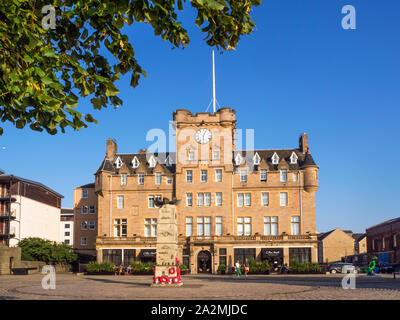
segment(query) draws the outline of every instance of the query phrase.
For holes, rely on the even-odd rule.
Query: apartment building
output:
[[[73,248],[74,242],[74,209],[72,208],[62,208],[61,210],[60,223],[60,241],[72,246]]]

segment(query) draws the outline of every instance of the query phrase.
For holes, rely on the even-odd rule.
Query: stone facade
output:
[[[328,263],[341,261],[343,257],[351,256],[355,254],[355,241],[353,237],[347,233],[338,228],[329,232],[322,234],[318,237],[319,243],[318,249],[319,259],[318,259],[320,263]]]
[[[21,263],[21,248],[17,247],[8,247],[5,245],[0,243],[0,275],[12,274],[11,273],[11,269],[13,268],[20,267]]]
[[[259,260],[269,259],[267,249],[280,249],[280,263],[290,263],[290,259],[299,257],[305,261],[317,261],[317,243],[315,221],[315,192],[318,188],[318,169],[309,152],[308,138],[306,134],[300,136],[298,149],[234,151],[234,132],[236,124],[235,111],[228,108],[221,108],[215,114],[205,113],[193,114],[186,110],[177,110],[173,115],[176,128],[176,152],[171,153],[149,154],[144,149],[135,154],[119,154],[116,142],[111,139],[107,140],[106,156],[96,173],[95,188],[98,204],[98,216],[96,248],[99,262],[116,256],[127,264],[126,254],[140,258],[142,250],[156,250],[156,229],[158,210],[152,203],[153,197],[170,198],[175,197],[181,201],[177,208],[178,214],[178,258],[190,267],[192,274],[202,271],[216,272],[219,264],[233,265],[235,259],[242,260],[246,257],[253,257]]]

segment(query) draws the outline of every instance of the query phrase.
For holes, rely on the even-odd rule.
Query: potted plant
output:
[[[189,273],[189,269],[188,266],[184,265],[186,264],[181,264],[180,266],[181,274],[185,274]]]
[[[219,265],[217,270],[218,274],[223,275],[226,273],[226,266],[225,264],[221,264]]]

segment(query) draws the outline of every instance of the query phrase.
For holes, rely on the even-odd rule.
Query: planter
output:
[[[114,272],[101,271],[99,272],[86,272],[87,275],[114,275]]]

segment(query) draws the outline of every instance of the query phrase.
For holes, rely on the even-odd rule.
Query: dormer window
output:
[[[260,163],[261,158],[260,157],[258,154],[257,152],[253,158],[253,161],[254,165],[259,165]]]
[[[148,163],[149,163],[149,166],[150,168],[154,168],[156,165],[156,161],[154,157],[155,156],[151,156]]]
[[[235,163],[238,167],[242,162],[242,156],[238,153],[235,158]]]
[[[119,168],[117,169],[121,168],[122,164],[122,160],[120,158],[119,156],[115,162],[116,168]]]
[[[272,157],[271,160],[272,160],[272,164],[276,165],[279,164],[279,157],[276,152],[275,152]]]
[[[132,163],[133,168],[136,168],[134,169],[138,168],[139,164],[140,164],[139,161],[136,156],[135,156],[131,163]]]
[[[295,152],[293,152],[290,158],[290,163],[292,164],[296,164],[298,159],[298,157]]]

